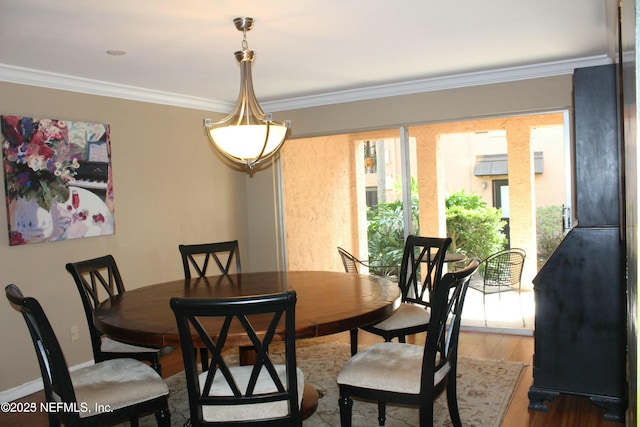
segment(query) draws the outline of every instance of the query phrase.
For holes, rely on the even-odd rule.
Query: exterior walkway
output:
[[[462,315],[462,327],[466,330],[482,330],[523,335],[532,335],[534,327],[534,317],[535,311],[534,294],[533,290],[522,290],[520,299],[517,291],[486,295],[486,327],[485,323],[485,313],[483,305],[483,294],[470,287],[467,292]],[[524,316],[526,326],[523,326],[522,316]]]

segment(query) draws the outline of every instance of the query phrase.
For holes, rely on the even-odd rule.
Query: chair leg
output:
[[[159,359],[159,355],[158,355],[156,356],[155,356],[153,362],[152,360],[151,366],[158,374],[161,378],[162,376],[162,372],[161,365]]]
[[[171,415],[169,410],[167,406],[166,408],[156,411],[155,414],[156,419],[158,427],[170,427],[171,425],[171,421],[170,417]]]
[[[521,289],[518,289],[518,295],[520,306],[521,313],[522,319],[523,327],[526,327],[526,323],[524,313],[521,296]]]
[[[483,293],[483,305],[484,319],[485,327],[487,327],[487,323],[486,308],[486,295],[487,294]]]
[[[351,427],[352,423],[352,412],[353,400],[348,396],[341,396],[339,400],[340,418],[341,427]]]
[[[378,418],[379,426],[384,426],[386,421],[386,402],[380,401],[378,403]]]
[[[419,409],[419,423],[420,427],[434,427],[433,419],[434,415],[433,402],[434,396],[428,400],[427,405],[421,405]],[[455,426],[458,427],[460,426]]]
[[[356,328],[357,329],[350,329],[350,334],[351,356],[353,356],[357,353],[358,339],[358,329]]]
[[[447,402],[450,416],[452,423],[454,427],[462,427],[461,419],[460,418],[457,400],[456,377],[456,370],[454,369],[449,372],[447,387]]]
[[[49,426],[50,427],[60,427],[61,425],[59,417],[58,419],[58,414],[54,412],[48,412]]]

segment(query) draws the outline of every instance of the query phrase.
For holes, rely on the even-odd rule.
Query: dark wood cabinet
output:
[[[533,383],[529,390],[530,410],[546,410],[544,400],[552,400],[561,393],[588,396],[594,404],[605,408],[605,419],[623,422],[626,405],[626,340],[624,244],[621,232],[622,193],[620,187],[620,147],[618,133],[618,102],[615,65],[576,69],[574,75],[574,180],[576,224],[533,280],[536,306],[534,338]]]

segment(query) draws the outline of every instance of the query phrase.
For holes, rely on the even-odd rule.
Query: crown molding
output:
[[[523,66],[447,76],[410,81],[328,93],[269,102],[260,102],[265,111],[282,111],[326,105],[413,94],[466,87],[476,86],[562,75],[573,74],[574,69],[593,66],[609,64],[613,62],[606,54],[592,57],[538,64],[530,66]]]
[[[339,91],[322,94],[271,101],[260,103],[265,111],[274,112],[342,103],[443,90],[570,74],[577,68],[609,64],[613,62],[609,55],[596,56],[524,66],[432,78]],[[8,65],[0,63],[0,81],[83,93],[167,105],[224,113],[230,112],[234,104],[198,97],[194,97],[95,80]]]
[[[47,88],[63,90],[82,93],[138,101],[218,112],[226,112],[231,111],[233,104],[204,98],[187,96],[175,93],[153,90],[132,86],[111,83],[103,81],[81,78],[73,76],[14,66],[0,63],[0,81]]]

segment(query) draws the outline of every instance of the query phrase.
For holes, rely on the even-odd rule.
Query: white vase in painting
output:
[[[37,201],[33,199],[18,198],[13,202],[14,216],[15,231],[21,234],[23,239],[28,243],[40,242],[47,241],[53,232],[54,226],[51,213],[38,205]]]

